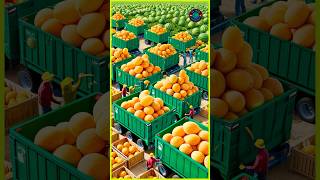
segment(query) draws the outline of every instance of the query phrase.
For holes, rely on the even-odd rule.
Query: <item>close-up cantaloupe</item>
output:
[[[71,0],[67,1],[63,1],[58,3],[54,6],[53,12],[53,16],[61,22],[61,23],[66,24],[72,24],[77,23],[80,18],[80,15],[77,10],[75,5],[75,1]]]
[[[109,170],[108,172],[109,166],[109,159],[103,155],[96,153],[90,153],[92,154],[88,154],[83,157],[78,164],[78,170],[92,177],[96,180],[105,180],[109,178]]]
[[[34,143],[39,146],[45,149],[50,152],[54,151],[55,149],[64,144],[64,133],[60,131],[57,127],[52,126],[48,126],[39,130],[36,135],[34,139]]]
[[[75,166],[77,166],[79,162],[82,157],[82,155],[80,151],[74,146],[72,145],[67,144],[59,147],[53,152],[54,155],[63,160]]]

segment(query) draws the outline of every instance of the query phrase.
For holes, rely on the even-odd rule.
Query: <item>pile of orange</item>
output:
[[[187,32],[180,32],[176,34],[173,36],[173,38],[183,42],[186,42],[192,40],[192,36]]]
[[[162,115],[170,110],[166,105],[165,107],[163,100],[159,98],[155,98],[151,96],[149,90],[145,90],[140,93],[139,97],[135,97],[130,100],[126,101],[124,101],[121,105],[121,107],[125,109],[139,118],[147,122],[150,122]]]
[[[114,63],[122,61],[122,60],[130,58],[132,56],[129,53],[127,48],[122,49],[120,48],[111,48],[111,57],[112,63]]]
[[[179,73],[179,76],[173,74],[157,82],[154,86],[155,88],[159,89],[164,92],[178,99],[183,100],[187,97],[190,96],[199,90],[193,83],[189,81],[189,76],[187,75],[185,70],[181,70]]]
[[[126,41],[136,38],[136,35],[133,33],[126,30],[123,30],[116,32],[114,36]]]
[[[149,55],[143,54],[145,55],[139,56],[137,57],[126,64],[122,65],[121,68],[124,72],[128,72],[130,75],[134,76],[139,79],[143,79],[157,73],[161,71],[161,68],[158,66],[154,66],[154,65],[150,63],[148,56]]]
[[[112,16],[113,21],[114,20],[122,20],[126,18],[119,12],[118,12],[116,13]]]
[[[150,31],[159,35],[165,33],[166,32],[166,28],[159,24],[157,25],[155,25],[151,27]]]
[[[137,27],[140,26],[144,25],[144,21],[142,19],[136,18],[132,18],[134,19],[129,20],[129,24],[130,24]]]
[[[156,46],[149,49],[149,53],[150,52],[159,56],[164,57],[162,58],[167,58],[177,53],[174,47],[170,44],[157,44]]]
[[[198,74],[201,74],[202,76],[206,76],[207,78],[208,74],[208,65],[209,67],[208,63],[203,60],[199,61],[201,62],[196,62],[191,65],[192,66],[187,67],[187,69],[194,72]]]
[[[124,170],[122,170],[119,174],[118,176],[120,176],[115,178],[124,179],[131,179],[132,177]]]
[[[112,150],[111,155],[112,168],[116,168],[117,167],[123,162],[124,162],[124,160],[121,156],[120,158],[117,153]]]
[[[173,129],[171,133],[166,133],[168,134],[163,135],[162,139],[167,142],[169,143],[176,148],[180,148],[178,149],[185,154],[190,156],[192,159],[208,168],[208,162],[209,160],[208,156],[209,152],[209,146],[208,139],[209,135],[208,131],[202,130],[196,123],[190,121],[186,122],[181,126],[178,126]]]
[[[123,155],[129,158],[131,158],[138,154],[140,152],[138,148],[136,146],[132,145],[127,141],[128,142],[124,142],[123,144],[121,143],[116,146],[117,149],[121,152],[122,152]]]

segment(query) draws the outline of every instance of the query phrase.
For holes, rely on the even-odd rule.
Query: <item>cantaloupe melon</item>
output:
[[[85,38],[89,38],[96,37],[100,36],[103,32],[106,24],[106,20],[105,20],[103,15],[99,13],[91,13],[83,16],[81,18],[77,26],[77,30],[80,35]]]
[[[179,148],[179,150],[185,154],[189,155],[190,154],[192,153],[193,149],[191,145],[189,144],[182,144]]]
[[[54,155],[63,160],[75,166],[77,166],[79,162],[82,157],[82,155],[78,149],[75,146],[67,144],[59,147],[53,152]]]
[[[236,54],[229,50],[224,48],[219,48],[221,49],[218,49],[216,57],[215,64],[214,66],[216,70],[220,71],[222,73],[227,73],[233,70],[235,67],[237,63],[237,59]],[[242,44],[240,48],[240,51],[243,46],[243,41]]]
[[[53,126],[48,126],[39,130],[36,135],[34,141],[35,144],[51,152],[55,150],[57,147],[61,146],[64,142],[64,133],[63,133],[57,128]]]
[[[76,7],[79,13],[81,14],[85,14],[90,13],[96,11],[102,6],[103,2],[103,0],[89,0],[91,1],[85,0],[76,0]]]
[[[77,168],[80,171],[83,173],[92,177],[96,180],[105,180],[109,178],[109,173],[108,168],[109,170],[109,163],[110,165],[108,158],[100,154],[96,153],[92,153],[92,154],[85,155],[80,161]]]
[[[54,6],[53,12],[53,16],[61,22],[61,23],[66,24],[74,24],[78,22],[80,18],[80,15],[76,8],[75,3],[75,1],[71,0],[67,1],[62,1],[58,3]]]
[[[144,111],[140,110],[138,110],[133,114],[139,118],[144,120],[145,115]]]
[[[270,35],[271,34],[275,36],[280,38],[281,39],[287,40],[291,40],[292,36],[291,30],[290,29],[288,25],[284,23],[279,23],[272,26],[272,27],[270,31]]]
[[[195,146],[199,144],[201,140],[201,139],[198,135],[194,134],[189,134],[185,136],[184,135],[184,139],[185,143],[192,145],[190,146]]]
[[[97,153],[101,151],[106,146],[106,142],[96,134],[95,128],[91,128],[91,129],[84,130],[78,137],[76,141],[76,145],[80,152],[85,155],[88,154],[93,153]]]
[[[110,48],[110,30],[106,30],[104,33],[103,38],[103,42],[106,48]]]
[[[242,92],[244,92],[254,87],[254,81],[251,75],[251,74],[246,71],[242,69],[236,69],[234,70],[228,74],[227,73],[226,80],[227,86],[232,89],[235,90]]]
[[[254,63],[250,65],[253,67],[258,73],[259,71],[259,73],[264,81],[265,80],[269,77],[269,74],[267,70],[263,66],[256,64],[254,64]]]
[[[229,120],[230,121],[238,119],[240,117],[238,115],[232,112],[228,112],[224,117],[223,119],[225,120]]]
[[[81,46],[84,40],[84,38],[83,38],[78,34],[77,30],[77,26],[75,25],[67,25],[65,26],[64,26],[61,32],[61,36],[62,40],[63,40],[68,43],[74,46],[79,47]]]
[[[301,28],[297,29],[293,36],[292,41],[295,43],[307,48],[311,48],[313,45],[315,41],[315,27],[313,25],[309,24],[302,26]]]
[[[199,125],[194,122],[185,122],[183,125],[183,129],[186,134],[198,134],[196,133],[200,132],[201,128],[200,129]]]
[[[208,141],[209,134],[208,131],[202,130],[198,133],[198,135],[201,139],[202,140],[204,141]]]
[[[105,47],[103,43],[100,39],[96,38],[89,38],[87,39],[83,42],[81,46],[81,50],[87,53],[92,55],[96,55],[104,51],[105,49]]]
[[[210,111],[211,115],[215,116],[213,117],[221,118],[225,116],[229,110],[229,107],[227,103],[221,99],[217,98],[212,98],[210,102],[211,106],[211,110]]]
[[[246,103],[245,98],[240,92],[232,90],[228,90],[230,91],[225,92],[223,96],[223,100],[227,103],[229,107],[229,111],[235,112],[239,112],[242,111],[245,106]]]
[[[63,28],[63,24],[58,20],[54,18],[51,18],[49,19],[42,24],[41,29],[43,31],[54,35],[55,36],[60,37],[62,28]]]
[[[204,155],[208,155],[209,151],[209,143],[206,141],[201,141],[198,145],[198,151],[202,152]]]
[[[291,28],[297,28],[303,25],[307,20],[311,12],[310,8],[303,2],[297,2],[290,4],[285,14],[284,22]]]
[[[148,95],[147,95],[142,98],[140,100],[141,105],[143,105],[145,107],[150,106],[152,103],[154,99],[152,96]]]
[[[248,18],[243,22],[243,23],[255,28],[259,29],[263,31],[269,31],[270,27],[271,27],[270,25],[264,17],[256,16],[252,16]],[[238,51],[241,52],[241,51],[242,50]]]
[[[73,133],[76,138],[82,131],[83,131],[90,128],[95,128],[96,126],[94,119],[94,117],[90,114],[86,112],[80,112],[72,116],[69,122],[71,132]]]
[[[70,129],[70,127],[69,122],[63,122],[59,123],[56,127],[64,134],[64,144],[68,144],[72,145],[75,144],[76,138]]]
[[[267,78],[264,82],[262,87],[267,89],[271,91],[274,96],[278,96],[282,94],[284,91],[283,87],[280,81],[274,78],[268,77],[270,78]]]
[[[225,79],[222,73],[221,72],[214,69],[210,70],[211,82],[209,83],[214,84],[215,88],[210,88],[210,96],[213,97],[220,97],[222,95],[226,88],[226,84]]]
[[[174,136],[178,136],[183,137],[185,136],[185,132],[184,131],[183,126],[179,126],[175,127],[172,131],[172,135]]]
[[[178,148],[184,143],[184,139],[182,137],[178,136],[174,136],[170,141],[170,144],[175,147]]]
[[[265,101],[269,101],[269,100],[273,99],[274,96],[273,95],[271,91],[265,88],[262,88],[258,90],[263,94],[264,98]]]
[[[191,154],[191,158],[196,161],[200,163],[201,165],[203,162],[205,157],[203,153],[199,151],[193,151]]]
[[[271,8],[272,7],[267,6],[266,7],[262,7],[260,11],[259,12],[259,16],[265,19],[267,18],[265,17],[267,17],[269,12]]]
[[[110,115],[110,111],[107,109],[110,109],[109,105],[110,99],[110,94],[108,93],[103,94],[96,103],[93,109],[93,115],[94,119],[96,122],[96,133],[98,136],[106,141],[108,141],[110,136],[108,129],[110,129],[109,120]]]
[[[315,25],[316,19],[316,11],[313,11],[310,15],[308,19],[308,23],[314,25]]]
[[[262,87],[263,81],[262,77],[258,71],[251,66],[249,66],[244,69],[244,70],[248,72],[249,74],[250,72],[250,74],[253,79],[254,83],[253,87],[257,89],[260,89]]]
[[[251,45],[249,44],[245,41],[243,44],[243,47],[242,47],[240,52],[237,55],[237,62],[236,66],[242,68],[249,67],[252,62],[253,53]]]
[[[37,27],[41,27],[45,21],[46,22],[49,19],[53,18],[53,10],[49,8],[46,8],[42,9],[39,11],[37,13],[34,20],[34,25]]]
[[[206,156],[204,160],[204,165],[207,169],[209,165],[209,156]]]
[[[164,135],[163,135],[162,139],[169,143],[170,143],[170,141],[173,137],[173,135],[169,133],[168,133]]]
[[[222,41],[222,46],[227,49],[235,53],[237,53],[241,50],[244,41],[243,36],[239,28],[235,26],[229,26],[224,32],[222,36],[221,43]]]
[[[280,6],[272,6],[268,13],[269,14],[265,17],[266,19],[266,20],[270,26],[272,26],[279,23],[283,23],[284,22],[284,18],[287,10],[287,8]]]
[[[264,102],[264,98],[263,94],[259,91],[255,89],[252,89],[244,93],[245,98],[246,102],[246,108],[249,110],[253,110],[253,109],[258,107],[262,105]]]

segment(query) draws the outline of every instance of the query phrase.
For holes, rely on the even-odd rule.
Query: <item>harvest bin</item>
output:
[[[153,65],[158,66],[164,71],[174,66],[179,64],[179,55],[180,54],[176,53],[171,56],[167,58],[164,58],[156,54],[150,52],[149,49],[151,48],[148,48],[145,52],[149,57],[150,61]]]
[[[168,37],[170,36],[170,32],[166,32],[162,34],[159,35],[146,29],[145,28],[144,36],[145,40],[150,40],[152,42],[159,43],[163,43],[168,41]]]
[[[139,26],[135,26],[128,23],[125,23],[125,29],[135,34],[135,35],[139,35],[144,33],[144,31],[147,27],[147,26],[146,24]]]
[[[112,27],[115,28],[120,28],[120,29],[125,27],[125,23],[127,20],[128,19],[117,20],[113,20],[112,18]]]
[[[186,68],[185,70],[190,79],[191,82],[199,88],[201,88],[203,90],[208,91],[208,77],[204,76],[202,76],[202,75],[189,70]],[[192,65],[188,66],[189,67]]]
[[[129,51],[134,50],[139,48],[139,39],[137,37],[133,39],[131,39],[127,41],[124,40],[116,37],[115,36],[114,34],[112,37],[112,46],[119,48],[127,48]]]
[[[255,159],[257,151],[254,145],[255,140],[259,138],[264,139],[267,149],[270,150],[286,142],[290,137],[296,93],[296,89],[290,88],[284,84],[286,88],[284,93],[243,116],[235,121],[226,121],[212,117],[211,130],[213,133],[211,140],[211,162],[213,166],[220,170],[221,174],[227,179],[240,173],[239,167],[240,163],[245,163],[243,164],[252,163]]]
[[[201,91],[197,91],[197,92],[190,96],[189,96],[183,100],[180,100],[157,89],[152,86],[150,90],[152,96],[161,98],[165,103],[175,108],[176,108],[176,114],[178,114],[180,118],[181,117],[185,116],[185,114],[189,112],[189,105],[192,105],[194,109],[200,107],[201,101]]]
[[[169,37],[168,40],[169,44],[171,44],[175,47],[174,48],[181,52],[185,52],[187,48],[189,48],[195,45],[196,41],[195,37],[194,39],[193,37],[190,41],[184,42],[180,41],[171,37]]]
[[[149,80],[151,85],[155,83],[162,78],[162,74],[163,73],[159,72],[143,79],[139,79],[133,76],[132,76],[128,73],[123,71],[119,68],[118,67],[116,71],[117,73],[117,77],[116,75],[117,81],[117,82],[123,85],[125,84],[126,85],[129,87],[131,86],[135,87],[135,92],[138,92],[142,90],[146,89],[146,85],[144,83],[145,80]]]
[[[180,176],[186,178],[207,178],[208,176],[208,169],[203,165],[199,163],[194,160],[189,156],[181,152],[181,151],[162,139],[163,135],[167,133],[171,133],[174,128],[181,125],[186,122],[191,121],[197,123],[200,127],[202,129],[207,131],[208,129],[209,128],[200,123],[189,118],[184,117],[186,118],[180,120],[174,124],[173,124],[166,129],[157,134],[155,138],[155,153],[156,157],[160,159],[162,163],[171,169],[175,172]]]
[[[210,55],[206,52],[204,52],[199,49],[197,49],[196,52],[196,60],[199,61],[203,60],[207,62],[208,62],[209,56]]]
[[[305,48],[290,41],[283,40],[276,37],[267,32],[262,31],[247,25],[242,22],[249,17],[258,15],[261,8],[268,6],[272,4],[277,1],[273,1],[268,3],[238,17],[233,20],[232,23],[238,26],[245,34],[245,38],[252,47],[253,51],[253,61],[267,68],[270,73],[288,82],[296,85],[300,90],[309,94],[314,95],[315,91],[315,52],[311,49]],[[306,0],[307,3],[315,1]]]
[[[79,112],[88,112],[92,113],[93,108],[96,102],[96,93],[89,96],[78,100],[63,107],[41,116],[35,118],[22,124],[16,126],[10,129],[10,154],[13,167],[13,173],[14,179],[25,180],[41,179],[62,180],[68,179],[79,180],[92,180],[94,179],[80,172],[73,166],[55,156],[51,153],[41,148],[33,143],[34,138],[37,132],[44,127],[49,126],[54,126],[61,122],[67,122],[75,114]]]
[[[176,119],[175,114],[172,107],[169,106],[170,110],[170,111],[160,116],[149,123],[135,116],[126,110],[121,107],[121,103],[125,101],[131,100],[134,97],[139,97],[139,93],[134,93],[113,103],[113,107],[114,117],[115,121],[119,123],[141,139],[148,145],[151,143],[154,143],[154,138],[156,134],[157,133],[174,123]]]
[[[111,78],[113,81],[116,81],[116,70],[119,66],[119,68],[124,64],[128,63],[130,61],[135,58],[134,55],[130,55],[132,56],[128,58],[118,62],[114,63],[112,63],[112,68],[111,66],[112,71]]]
[[[80,95],[86,95],[95,92],[105,92],[109,89],[107,81],[109,81],[109,73],[108,67],[109,61],[109,57],[98,57],[90,55],[82,51],[81,50],[66,43],[61,39],[43,31],[33,25],[33,22],[35,14],[31,14],[19,20],[20,45],[21,63],[31,70],[41,74],[47,71],[53,73],[55,76],[55,81],[61,82],[66,77],[70,77],[76,80],[79,73],[91,74],[95,76],[83,79],[79,91]]]

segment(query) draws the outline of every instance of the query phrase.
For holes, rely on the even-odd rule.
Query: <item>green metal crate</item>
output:
[[[134,55],[130,55],[132,56],[128,58],[116,63],[113,63],[111,68],[112,70],[112,74],[111,79],[114,81],[116,81],[116,70],[119,66],[119,68],[124,64],[128,63],[130,61],[136,57]]]
[[[116,76],[117,82],[123,85],[125,84],[126,85],[129,87],[131,86],[135,87],[135,92],[138,92],[143,90],[147,88],[145,84],[144,83],[145,80],[149,80],[151,85],[155,83],[162,78],[162,74],[163,73],[159,72],[148,77],[143,79],[139,79],[133,76],[132,76],[128,73],[123,71],[119,68],[117,68],[116,71],[117,72]]]
[[[152,53],[148,50],[152,47],[149,47],[145,52],[149,57],[150,62],[155,65],[160,67],[161,69],[161,70],[165,71],[170,68],[179,64],[179,54],[177,53],[167,58],[166,59],[162,57]]]
[[[241,173],[241,174],[231,179],[234,180],[257,180],[259,179],[255,177],[245,173]]]
[[[199,61],[203,60],[207,62],[208,62],[209,56],[209,54],[198,49],[196,51],[196,60]]]
[[[120,48],[127,48],[129,51],[134,50],[139,48],[139,40],[140,39],[136,38],[126,41],[116,37],[115,36],[114,34],[112,37],[112,46]]]
[[[113,20],[112,18],[112,27],[115,28],[120,28],[120,29],[125,27],[125,22],[127,22],[127,19],[119,20]]]
[[[169,106],[164,104],[170,108],[170,111],[160,116],[149,123],[135,116],[121,107],[121,103],[125,101],[131,100],[134,97],[138,97],[140,93],[139,91],[139,93],[135,93],[119,100],[113,103],[113,107],[114,117],[115,121],[119,123],[141,139],[148,145],[150,145],[150,143],[154,143],[155,135],[169,126],[175,122],[176,118],[175,119],[175,114],[172,107]]]
[[[66,43],[61,39],[43,31],[33,25],[34,14],[19,19],[20,48],[20,56],[21,54],[20,62],[28,68],[40,74],[47,71],[55,74],[55,82],[61,82],[66,77],[70,77],[74,79],[77,79],[79,73],[93,74],[94,76],[83,79],[78,93],[83,96],[95,92],[107,92],[109,84],[109,72],[108,67],[109,61],[109,57],[105,57],[101,58],[87,54],[79,49]]]
[[[188,97],[183,100],[180,100],[168,94],[157,89],[152,86],[150,90],[151,90],[151,94],[152,96],[161,98],[165,103],[171,105],[171,106],[176,108],[176,114],[180,115],[178,116],[180,117],[184,117],[187,112],[188,114],[189,110],[189,105],[192,105],[194,109],[200,107],[201,101],[201,91],[199,91]]]
[[[37,132],[44,127],[49,126],[54,126],[61,122],[67,122],[75,114],[79,112],[88,112],[92,113],[93,108],[96,101],[96,93],[76,101],[44,115],[36,117],[34,119],[25,122],[10,129],[10,153],[13,170],[13,178],[21,180],[46,179],[49,180],[63,180],[67,179],[78,180],[92,180],[94,179],[76,170],[78,169],[55,156],[51,153],[34,144],[33,141]]]
[[[147,26],[146,24],[136,27],[138,26],[134,26],[128,23],[125,23],[125,29],[129,31],[134,33],[135,35],[139,35],[144,33],[144,31],[147,27]]]
[[[240,173],[239,167],[240,163],[245,163],[243,164],[252,163],[255,159],[257,151],[254,145],[254,141],[259,138],[264,139],[267,148],[270,150],[284,143],[290,139],[293,115],[295,104],[296,89],[290,88],[288,85],[284,84],[286,88],[284,93],[252,111],[234,121],[227,121],[213,117],[211,123],[211,132],[213,132],[211,140],[211,165],[218,169],[224,177],[228,179]]]
[[[170,36],[170,32],[166,32],[162,34],[159,35],[150,31],[146,29],[145,28],[144,36],[145,40],[150,40],[152,42],[159,43],[163,43],[168,41],[168,37]]]
[[[186,67],[185,70],[190,79],[191,82],[199,88],[201,88],[203,90],[208,91],[208,77],[203,76],[187,69]],[[187,66],[189,67],[192,65]]]
[[[208,169],[204,166],[194,160],[189,156],[183,153],[178,149],[174,147],[167,142],[162,139],[162,136],[167,133],[171,133],[174,128],[181,125],[186,122],[191,121],[197,123],[200,127],[200,128],[204,130],[208,130],[208,127],[207,127],[200,123],[189,118],[185,117],[174,124],[170,126],[156,135],[155,140],[156,144],[155,145],[155,153],[156,157],[160,159],[163,164],[164,164],[171,169],[180,176],[186,178],[208,178]]]
[[[243,31],[245,35],[245,39],[249,42],[252,47],[253,51],[253,61],[256,63],[266,67],[269,72],[274,75],[283,80],[296,85],[300,90],[309,94],[314,95],[315,93],[315,52],[311,49],[305,48],[290,41],[283,40],[268,33],[249,26],[243,23],[244,20],[249,17],[258,15],[261,8],[269,6],[276,1],[271,2],[266,4],[244,14],[234,19],[232,23],[236,25]],[[305,2],[311,3],[315,1],[309,0]]]
[[[176,49],[181,52],[185,52],[187,48],[189,48],[195,45],[196,41],[196,39],[194,38],[189,41],[185,42],[180,41],[175,39],[171,37],[169,37],[168,40],[168,42],[174,46],[175,48]]]

